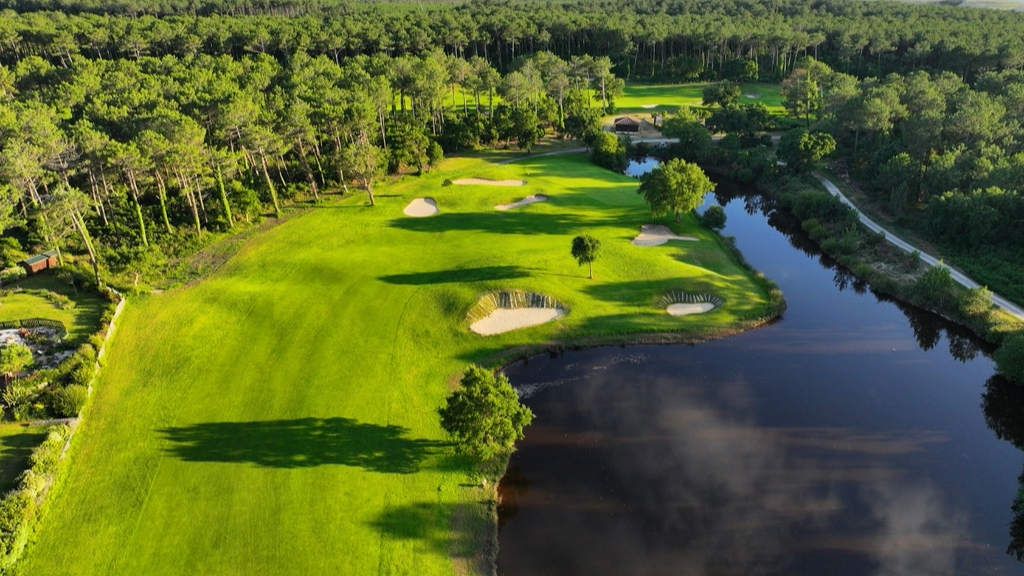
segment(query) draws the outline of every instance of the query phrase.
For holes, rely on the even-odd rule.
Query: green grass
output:
[[[702,106],[702,91],[710,83],[695,83],[662,85],[627,83],[623,95],[615,101],[619,114],[651,114],[655,112],[670,113],[682,106]],[[744,96],[740,98],[740,103],[763,103],[772,113],[781,114],[785,112],[783,107],[778,85],[772,84],[751,83],[740,85]],[[756,95],[758,98],[749,98],[745,95]]]
[[[764,308],[765,295],[731,259],[714,256],[720,241],[687,217],[674,231],[700,237],[700,242],[640,249],[629,242],[651,218],[632,180],[594,167],[583,156],[538,158],[503,167],[470,158],[448,160],[442,171],[380,187],[376,209],[358,194],[335,207],[311,209],[251,240],[215,274],[195,286],[131,300],[122,317],[88,415],[71,450],[71,466],[22,565],[23,574],[129,575],[450,574],[472,562],[492,526],[490,491],[479,488],[479,475],[447,446],[435,412],[467,363],[482,362],[507,349],[551,341],[642,332],[678,331],[695,335],[741,327]],[[481,295],[502,288],[546,293],[572,310],[558,322],[487,338],[471,334],[464,317]],[[723,307],[707,315],[671,318],[654,304],[669,289],[712,293],[726,300]],[[598,237],[604,245],[592,282],[569,256],[571,238],[583,232]],[[525,178],[525,187],[440,186],[443,178]],[[411,199],[435,197],[443,213],[429,219],[406,218],[401,211]],[[536,193],[549,194],[551,201],[500,214],[492,207]],[[687,252],[697,250],[706,268],[685,263]]]
[[[30,318],[44,318],[63,322],[68,331],[68,338],[74,342],[83,341],[98,329],[101,315],[109,303],[96,294],[84,291],[76,292],[73,287],[57,280],[48,274],[44,273],[21,280],[15,286],[27,289],[45,289],[67,296],[76,302],[76,308],[69,310],[63,310],[40,295],[30,294],[13,294],[0,299],[0,321],[16,320]]]
[[[29,467],[29,458],[33,449],[45,439],[48,427],[44,426],[29,427],[16,424],[0,424],[0,494],[4,494],[16,486],[19,475]]]

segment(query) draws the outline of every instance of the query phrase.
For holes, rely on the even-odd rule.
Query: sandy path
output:
[[[506,211],[515,209],[527,205],[541,202],[545,202],[549,199],[546,195],[540,194],[528,196],[521,200],[511,204],[496,205],[494,209],[501,211]]]
[[[518,308],[514,309],[498,308],[484,318],[472,324],[469,328],[474,332],[481,335],[493,335],[550,322],[565,315],[565,311],[558,308]]]
[[[649,247],[658,246],[666,243],[670,240],[697,241],[699,239],[692,237],[675,235],[668,227],[661,225],[655,225],[650,224],[642,226],[641,233],[632,242],[633,245],[645,247]]]
[[[527,183],[523,180],[514,180],[510,179],[506,180],[491,180],[475,178],[465,178],[452,181],[452,184],[459,185],[478,185],[493,186],[510,187],[523,186]]]
[[[404,214],[411,217],[427,217],[435,215],[440,212],[434,199],[430,198],[415,198],[404,210]]]
[[[699,303],[680,303],[672,304],[667,307],[668,314],[675,316],[682,316],[705,313],[715,308],[715,304],[708,302],[701,302]]]

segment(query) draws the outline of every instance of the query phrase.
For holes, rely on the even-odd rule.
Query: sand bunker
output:
[[[642,105],[642,108],[647,109],[652,109],[657,107],[659,105],[655,104],[649,104],[645,105]]]
[[[637,246],[648,247],[658,246],[666,243],[670,240],[697,241],[699,239],[692,237],[675,235],[668,227],[661,225],[649,225],[642,225],[641,234],[632,240],[632,244]]]
[[[750,99],[759,99],[762,97],[761,94],[753,93],[748,93],[744,94],[744,97]]]
[[[717,306],[710,302],[701,302],[697,303],[678,303],[669,305],[666,310],[671,316],[682,316],[705,313],[715,308]]]
[[[521,200],[511,204],[496,205],[494,209],[501,211],[507,211],[531,204],[548,201],[548,196],[541,194],[529,196]]]
[[[452,181],[452,184],[459,185],[474,185],[497,186],[506,187],[523,186],[527,183],[523,180],[491,180],[475,178],[466,178]]]
[[[484,318],[472,324],[469,328],[474,332],[481,335],[494,335],[550,322],[565,315],[565,310],[558,308],[497,308]]]
[[[404,214],[411,217],[427,217],[435,215],[440,212],[434,199],[430,198],[415,198],[404,210]]]

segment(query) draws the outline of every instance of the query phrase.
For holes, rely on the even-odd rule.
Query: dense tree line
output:
[[[1008,12],[850,0],[777,0],[770,3],[753,0],[657,0],[536,2],[519,0],[417,5],[360,3],[335,0],[0,0],[0,9],[8,9],[0,21],[0,61],[9,65],[29,55],[41,56],[56,64],[68,65],[74,55],[104,59],[174,56],[267,54],[284,61],[301,52],[332,57],[337,62],[356,55],[422,55],[436,48],[460,57],[481,56],[503,73],[513,69],[516,57],[547,50],[566,60],[583,55],[610,58],[619,77],[678,81],[724,77],[739,80],[747,78],[779,79],[790,73],[799,57],[810,55],[843,72],[861,76],[919,69],[953,71],[969,79],[994,69],[1018,69],[1024,66],[1024,15]]]
[[[315,202],[325,189],[348,192],[350,184],[363,188],[373,204],[373,182],[386,171],[426,170],[449,151],[482,145],[514,145],[528,149],[547,131],[583,138],[599,131],[600,106],[609,107],[622,82],[612,77],[607,59],[578,58],[568,63],[549,53],[539,53],[503,76],[481,58],[462,59],[436,51],[420,56],[346,58],[340,65],[328,56],[295,55],[285,64],[265,54],[239,59],[201,55],[184,60],[173,57],[109,60],[74,57],[66,68],[34,55],[21,59],[13,68],[0,67],[0,223],[8,232],[2,252],[9,265],[29,245],[52,250],[69,244],[87,256],[97,280],[102,266],[112,271],[136,271],[189,251],[202,242],[204,232],[224,230],[269,211],[280,216],[282,203],[298,195]]]
[[[982,73],[972,85],[951,72],[931,73],[923,71],[860,80],[808,59],[786,82],[783,89],[790,110],[800,110],[816,120],[815,129],[831,133],[854,179],[893,214],[951,252],[980,281],[1016,300],[1024,300],[1024,195],[1024,80],[1024,74],[1014,70]]]

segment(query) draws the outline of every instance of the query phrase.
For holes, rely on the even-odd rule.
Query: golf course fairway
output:
[[[248,241],[231,260],[205,280],[185,288],[129,299],[95,389],[95,397],[71,448],[70,465],[56,487],[20,571],[32,576],[195,575],[444,575],[469,572],[487,556],[492,524],[491,486],[484,488],[473,464],[453,454],[435,413],[468,363],[493,365],[496,353],[551,342],[626,340],[630,334],[670,332],[697,338],[748,328],[764,317],[769,296],[723,248],[720,239],[687,216],[679,224],[652,218],[632,179],[600,169],[579,156],[542,157],[500,167],[477,159],[450,159],[433,172],[378,187],[376,208],[357,190],[337,205],[309,208]],[[567,315],[551,323],[488,337],[472,334],[465,314],[484,294],[506,288],[548,295],[566,306]],[[671,289],[718,295],[725,303],[710,313],[674,318],[655,305]],[[592,281],[569,255],[572,237],[589,233],[603,243]],[[639,248],[630,242],[646,223],[663,224],[698,241]],[[420,197],[434,198],[441,213],[424,219],[403,216],[403,207]],[[442,186],[443,179],[522,179],[523,187]],[[493,207],[541,193],[549,200],[502,213]]]

